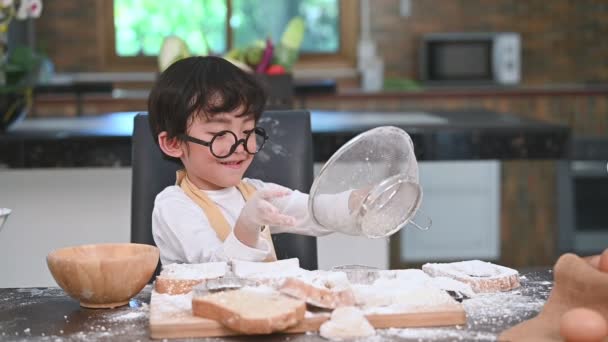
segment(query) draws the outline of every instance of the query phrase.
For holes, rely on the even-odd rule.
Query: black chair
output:
[[[313,179],[312,138],[309,111],[266,111],[260,120],[259,125],[265,128],[270,137],[263,150],[258,153],[246,174],[247,177],[275,183],[304,192],[309,192]],[[153,139],[149,125],[147,114],[141,113],[134,117],[134,129],[132,143],[132,193],[131,242],[154,245],[151,228],[151,216],[156,195],[166,187],[175,183],[175,172],[180,166],[176,163],[163,158],[161,151]],[[299,258],[301,267],[311,270],[318,268],[317,257],[316,238],[312,237],[292,234],[274,234],[273,238],[278,258],[283,259],[295,257]]]

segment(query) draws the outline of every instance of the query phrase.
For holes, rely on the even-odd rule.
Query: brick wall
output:
[[[608,1],[604,0],[439,0],[412,0],[411,16],[405,18],[399,15],[399,0],[372,0],[371,19],[373,35],[377,42],[379,50],[385,61],[387,76],[415,78],[417,73],[417,48],[419,39],[423,33],[445,31],[516,31],[523,35],[523,79],[525,84],[598,82],[608,82],[608,38]],[[42,17],[36,21],[38,39],[46,46],[56,65],[57,71],[102,71],[101,36],[97,31],[102,17],[98,9],[98,1],[112,0],[81,0],[77,1],[46,1]]]
[[[44,1],[44,7],[41,17],[35,21],[36,29],[37,44],[50,56],[58,72],[70,72],[101,71],[101,45],[97,29],[98,21],[97,0],[55,1]]]
[[[411,16],[407,17],[399,17],[399,0],[381,0],[378,5],[372,7],[373,35],[385,60],[388,74],[411,77],[415,77],[417,68],[417,48],[420,37],[425,33],[451,31],[514,31],[522,34],[523,46],[522,60],[523,66],[522,72],[524,83],[529,84],[560,83],[598,81],[608,81],[608,64],[605,59],[608,54],[608,19],[608,1],[592,0],[555,0],[551,1],[539,0],[412,0]]]

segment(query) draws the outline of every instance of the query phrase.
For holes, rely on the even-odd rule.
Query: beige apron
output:
[[[232,229],[216,204],[202,191],[195,186],[189,179],[183,169],[176,172],[176,185],[180,186],[183,191],[203,210],[211,226],[214,230],[221,241],[225,241]],[[265,261],[276,261],[277,259],[269,228],[268,226],[264,226],[261,232],[261,236],[269,243],[271,251]],[[242,181],[237,186],[246,202],[257,190],[252,186]]]

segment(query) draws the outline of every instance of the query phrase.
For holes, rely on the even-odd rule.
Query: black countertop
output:
[[[0,341],[93,341],[97,340],[110,341],[150,341],[148,327],[151,286],[147,286],[127,306],[110,310],[81,308],[77,302],[69,297],[59,288],[38,288],[0,289]],[[377,330],[377,337],[367,340],[376,341],[494,341],[498,334],[512,326],[535,316],[542,308],[552,287],[553,273],[548,270],[523,273],[521,280],[521,288],[508,292],[493,294],[482,294],[470,299],[465,299],[463,303],[467,316],[467,324],[459,326]],[[327,341],[315,333],[293,335],[275,335],[254,337],[212,338],[205,340],[212,341],[240,341],[244,340],[265,341]]]
[[[359,133],[378,126],[391,125],[405,129],[413,139],[418,160],[537,159],[556,159],[567,158],[570,132],[567,126],[525,119],[512,115],[480,110],[472,111],[413,112],[312,111],[311,116],[315,161],[324,162],[344,143]],[[37,118],[27,119],[15,125],[7,132],[0,134],[0,167],[16,168],[129,166],[131,161],[131,140],[134,112],[123,112],[91,117],[63,118]]]

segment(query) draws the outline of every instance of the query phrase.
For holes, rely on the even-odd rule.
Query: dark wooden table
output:
[[[151,286],[147,286],[126,306],[114,309],[89,309],[81,308],[76,301],[67,296],[60,288],[12,288],[0,289],[0,341],[150,341],[148,325]],[[451,341],[455,340],[472,341],[484,341],[495,340],[497,335],[504,330],[536,315],[546,300],[552,286],[553,273],[547,270],[522,273],[522,288],[510,292],[478,296],[463,301],[467,315],[467,325],[450,327],[430,328],[391,329],[377,330],[377,336],[364,340],[369,341]],[[295,335],[278,335],[251,337],[214,338],[195,340],[220,341],[240,341],[244,340],[265,341],[326,341],[316,333]]]

